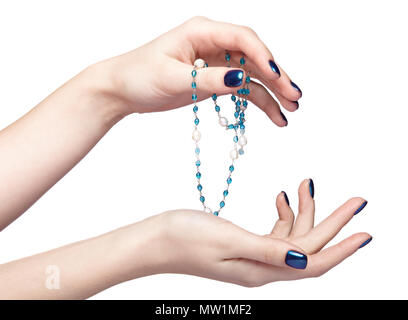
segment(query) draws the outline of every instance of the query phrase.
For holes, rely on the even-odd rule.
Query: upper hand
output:
[[[231,68],[227,68],[224,57],[226,49],[230,52],[232,69],[239,68],[239,61],[243,53],[246,59],[245,68],[250,71],[251,78],[257,79],[260,83],[251,81],[249,99],[260,108],[279,126],[287,126],[287,121],[281,112],[280,107],[267,89],[271,90],[285,109],[292,112],[298,109],[298,100],[301,96],[301,91],[290,79],[281,66],[277,63],[269,50],[253,30],[248,27],[213,21],[203,17],[195,17],[139,48],[127,53],[97,64],[109,71],[112,85],[110,90],[113,97],[122,101],[128,112],[151,112],[167,110],[183,106],[192,103],[191,96],[191,73],[195,59],[200,58],[208,62],[209,67],[199,70],[196,78],[198,90],[198,100],[206,99],[214,93],[220,95],[235,92],[239,87],[227,87],[224,82],[224,76]]]

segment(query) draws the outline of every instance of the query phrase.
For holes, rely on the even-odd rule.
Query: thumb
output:
[[[205,68],[197,69],[197,74],[195,78],[195,81],[197,85],[197,90],[203,92],[208,95],[215,93],[221,95],[230,93],[241,87],[244,84],[246,77],[245,73],[243,69],[226,67],[209,67]]]
[[[259,261],[260,262],[286,268],[288,266],[297,269],[305,269],[307,265],[307,255],[302,249],[286,241],[282,240],[250,234],[243,242],[241,238],[239,253],[242,258]]]

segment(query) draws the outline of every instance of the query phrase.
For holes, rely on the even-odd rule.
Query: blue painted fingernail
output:
[[[292,81],[290,81],[291,84],[294,89],[302,94],[302,92],[300,88]]]
[[[285,259],[285,263],[289,266],[296,269],[305,269],[307,265],[307,256],[299,252],[290,250],[291,251],[288,251]]]
[[[289,125],[288,124],[288,121],[284,114],[280,111],[281,116],[286,123],[285,126]]]
[[[314,183],[312,179],[309,179],[309,191],[312,198],[314,198]]]
[[[290,205],[290,203],[287,195],[285,191],[282,191],[283,194],[286,202],[289,207]]]
[[[361,205],[355,212],[354,215],[356,215],[364,209],[368,202],[366,201],[362,204]]]
[[[369,243],[371,242],[372,238],[371,236],[370,238],[363,242],[359,247],[359,248],[363,248],[365,246]]]
[[[237,87],[242,85],[243,79],[243,71],[239,70],[231,70],[227,72],[224,77],[224,82],[225,86],[232,87]]]
[[[277,73],[280,77],[281,74],[279,69],[275,62],[273,60],[269,60],[269,64],[273,72]]]

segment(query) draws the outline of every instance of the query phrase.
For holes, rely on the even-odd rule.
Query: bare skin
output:
[[[119,121],[131,113],[154,112],[173,109],[191,103],[190,87],[192,64],[197,57],[207,61],[210,67],[198,71],[199,99],[205,99],[215,92],[220,95],[232,92],[223,82],[225,73],[231,69],[222,66],[225,49],[230,50],[232,57],[232,67],[236,67],[243,51],[252,77],[259,81],[250,83],[251,92],[250,99],[267,114],[276,125],[283,127],[288,123],[281,115],[279,103],[272,97],[266,88],[273,92],[284,109],[295,112],[301,92],[293,87],[288,76],[279,65],[280,75],[272,70],[268,62],[275,59],[255,33],[250,28],[212,21],[202,17],[196,17],[143,46],[123,55],[103,61],[91,66],[69,81],[21,118],[0,132],[0,151],[2,158],[0,169],[0,230],[5,228],[22,214],[84,157],[101,138]],[[278,280],[288,280],[320,275],[350,255],[370,236],[365,233],[356,234],[337,245],[322,251],[322,247],[345,225],[362,202],[362,198],[353,198],[320,225],[313,228],[314,202],[307,188],[309,181],[305,180],[299,189],[300,209],[295,225],[293,213],[280,194],[277,200],[280,219],[270,235],[260,236],[248,232],[224,220],[199,211],[179,210],[164,213],[135,224],[116,230],[104,235],[0,266],[0,298],[85,298],[118,283],[131,279],[159,273],[185,273],[248,286],[254,286]],[[295,250],[309,256],[306,270],[296,270],[286,265],[285,257],[288,250]],[[49,265],[57,265],[61,273],[61,289],[50,290],[45,287],[45,268]]]

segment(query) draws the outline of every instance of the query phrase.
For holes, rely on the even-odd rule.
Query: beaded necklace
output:
[[[247,144],[247,139],[245,135],[245,114],[248,104],[247,97],[250,92],[249,88],[250,78],[247,72],[243,87],[236,91],[236,95],[232,92],[231,99],[235,105],[234,120],[231,124],[226,117],[222,116],[220,112],[221,108],[217,103],[217,95],[214,93],[212,97],[219,124],[227,130],[231,130],[234,134],[233,138],[234,146],[230,153],[231,162],[228,169],[228,175],[226,181],[226,187],[222,194],[222,199],[219,203],[218,209],[214,211],[206,205],[205,198],[203,194],[203,187],[201,183],[202,174],[200,170],[201,163],[200,156],[200,148],[198,143],[201,138],[201,134],[198,128],[200,121],[198,117],[197,92],[197,84],[196,80],[197,74],[197,70],[209,66],[203,59],[197,59],[194,63],[194,67],[191,73],[192,77],[192,98],[194,105],[193,109],[194,115],[194,128],[192,138],[195,143],[196,167],[197,189],[199,192],[199,199],[203,206],[205,212],[214,214],[215,216],[219,215],[220,211],[224,208],[226,199],[229,193],[230,185],[232,181],[231,175],[235,168],[235,162],[239,156],[243,155],[244,151],[243,147]],[[228,67],[231,67],[231,55],[226,51],[225,58]],[[241,56],[240,63],[240,68],[244,70],[245,58]]]

